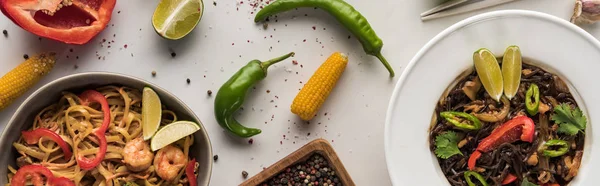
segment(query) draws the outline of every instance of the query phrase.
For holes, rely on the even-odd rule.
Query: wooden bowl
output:
[[[265,169],[263,171],[242,183],[240,186],[255,186],[260,184],[266,181],[284,171],[288,167],[307,160],[309,158],[314,154],[317,153],[324,157],[328,162],[330,166],[336,173],[341,182],[345,186],[353,186],[355,185],[351,178],[344,167],[341,161],[338,157],[331,145],[327,140],[323,139],[315,139],[294,152]]]

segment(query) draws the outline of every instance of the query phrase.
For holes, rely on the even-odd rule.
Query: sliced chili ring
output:
[[[550,140],[545,143],[544,144],[542,149],[542,154],[547,157],[558,157],[563,155],[567,153],[569,149],[569,146],[567,141],[555,139],[554,140]],[[549,149],[554,147],[558,147],[558,149],[556,150]]]
[[[479,183],[484,186],[488,186],[488,184],[484,178],[483,177],[483,176],[476,172],[472,171],[467,171],[463,173],[466,181],[469,186],[477,186],[471,179],[471,177],[475,177],[476,181],[477,179]]]
[[[478,118],[473,115],[464,112],[446,111],[440,113],[440,116],[450,123],[456,128],[466,130],[477,130],[481,128],[482,126],[481,122]]]
[[[539,110],[540,100],[540,94],[539,87],[535,84],[531,84],[529,88],[526,93],[526,99],[525,101],[526,109],[529,115],[533,116],[537,114]]]

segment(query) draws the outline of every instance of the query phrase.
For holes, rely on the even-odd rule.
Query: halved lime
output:
[[[505,96],[510,100],[515,96],[518,90],[520,83],[521,78],[522,60],[521,54],[520,50],[518,46],[509,46],[506,50],[503,57],[502,68],[503,79],[504,91]]]
[[[163,127],[159,130],[156,133],[152,138],[151,143],[151,149],[154,151],[158,150],[185,137],[194,133],[200,129],[199,125],[193,122],[189,121],[177,121]]]
[[[176,40],[182,38],[191,32],[195,28],[202,16],[204,7],[202,0],[161,0],[158,5],[152,17],[152,23],[155,30],[159,35],[167,39]]]
[[[161,101],[157,94],[149,87],[144,87],[142,95],[142,124],[143,134],[144,140],[148,140],[154,135],[158,128],[160,124],[162,116]]]
[[[473,55],[474,65],[482,84],[487,92],[494,100],[499,101],[503,93],[503,78],[501,70],[496,58],[492,52],[487,49],[483,48],[476,51]]]

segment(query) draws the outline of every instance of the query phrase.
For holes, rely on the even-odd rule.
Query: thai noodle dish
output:
[[[488,49],[477,50],[473,55],[474,67],[463,73],[442,95],[435,108],[429,139],[430,149],[437,159],[442,172],[452,186],[477,186],[498,185],[529,186],[533,185],[544,186],[565,186],[577,176],[581,163],[584,148],[587,120],[582,108],[578,105],[569,87],[561,77],[527,61],[523,61],[519,47],[509,46],[502,57],[497,57]]]
[[[199,127],[196,123],[178,120],[177,114],[160,104],[160,100],[155,92],[146,86],[143,91],[127,87],[106,86],[95,89],[91,89],[80,92],[63,92],[61,97],[53,104],[46,107],[37,114],[28,128],[21,132],[20,138],[12,144],[17,152],[15,163],[8,166],[8,185],[102,185],[108,186],[117,185],[195,185],[199,165],[190,155],[190,149],[194,141],[193,133],[198,130],[186,129],[187,132],[176,132],[183,126],[196,125],[191,128]]]

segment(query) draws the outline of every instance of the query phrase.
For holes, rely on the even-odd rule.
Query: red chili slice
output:
[[[468,161],[468,165],[470,170],[474,170],[477,159],[481,156],[481,152],[488,152],[493,150],[497,148],[501,145],[505,143],[511,143],[515,142],[519,140],[527,142],[532,142],[534,137],[535,131],[535,125],[532,119],[526,116],[518,116],[503,124],[499,127],[492,131],[490,135],[482,140],[481,141],[475,151],[470,157]]]
[[[100,104],[103,112],[103,122],[101,126],[92,132],[93,135],[98,138],[99,151],[92,160],[82,155],[77,155],[76,159],[78,164],[82,169],[86,170],[90,170],[96,167],[104,158],[106,154],[107,148],[107,143],[105,133],[110,123],[110,111],[107,100],[101,93],[94,90],[87,90],[82,93],[79,97],[82,105],[87,105],[92,102],[96,102]]]
[[[31,177],[31,180],[34,186],[40,186],[44,185],[43,180],[41,176],[43,176],[47,178],[47,179],[54,178],[54,176],[51,171],[47,168],[40,165],[27,165],[20,168],[11,179],[11,186],[24,186],[27,182],[28,177]]]
[[[197,180],[196,176],[194,172],[196,162],[195,158],[188,162],[188,163],[186,167],[186,176],[188,180],[189,184],[189,186],[196,186],[197,184]]]
[[[501,183],[502,185],[506,185],[511,183],[515,181],[518,178],[514,175],[509,173],[504,179]]]
[[[111,19],[112,13],[117,0],[0,0],[0,10],[17,25],[26,30],[39,36],[52,39],[71,44],[85,44],[105,28]]]
[[[73,182],[67,178],[63,177],[59,177],[61,178],[53,178],[49,179],[48,184],[46,185],[51,186],[75,186],[74,182]]]
[[[25,142],[31,145],[31,144],[35,144],[41,139],[39,138],[45,137],[50,139],[58,144],[61,148],[64,154],[64,156],[65,160],[69,160],[71,158],[72,154],[68,144],[56,133],[55,132],[45,128],[39,128],[32,131],[22,131],[22,135]]]

